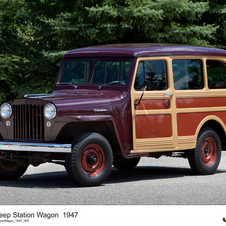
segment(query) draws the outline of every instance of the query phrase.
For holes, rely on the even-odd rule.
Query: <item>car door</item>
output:
[[[142,153],[174,150],[177,143],[177,126],[175,108],[176,110],[175,102],[175,98],[173,86],[172,69],[172,61],[170,57],[159,57],[155,58],[138,58],[135,72],[131,89],[132,116],[133,134],[133,149],[130,153]],[[144,92],[144,81],[146,85],[146,89]]]

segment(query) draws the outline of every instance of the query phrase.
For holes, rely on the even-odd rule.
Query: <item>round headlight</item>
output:
[[[4,103],[3,105],[2,103],[0,110],[0,114],[2,118],[7,119],[12,115],[12,108],[10,104],[6,103]]]
[[[56,115],[56,108],[53,104],[49,103],[50,104],[45,105],[44,110],[44,116],[49,120],[53,119]]]

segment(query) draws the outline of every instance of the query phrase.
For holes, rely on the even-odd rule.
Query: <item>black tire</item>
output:
[[[188,152],[188,158],[190,166],[194,173],[203,175],[214,174],[220,162],[221,156],[221,143],[218,135],[214,130],[210,128],[207,128],[202,131],[201,132],[197,140],[197,144],[195,149]]]
[[[18,163],[5,160],[0,160],[0,180],[3,181],[16,180],[22,176],[24,174],[28,167],[28,165],[19,165]]]
[[[113,162],[114,167],[119,170],[132,170],[136,167],[140,160],[140,158],[127,159],[123,158],[118,158],[120,159],[115,159]]]
[[[71,154],[66,155],[65,164],[66,169],[71,180],[80,185],[85,186],[95,186],[99,185],[106,180],[110,173],[112,167],[113,159],[113,155],[111,147],[109,143],[106,138],[101,135],[97,133],[85,133],[74,139],[72,143],[72,150]]]

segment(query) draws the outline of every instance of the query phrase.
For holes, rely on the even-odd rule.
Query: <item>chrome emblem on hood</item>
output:
[[[94,112],[106,112],[107,110],[108,109],[104,109],[102,108],[100,109],[94,108]]]

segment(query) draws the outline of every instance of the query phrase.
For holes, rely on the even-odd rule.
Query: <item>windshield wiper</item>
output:
[[[126,85],[125,81],[113,81],[108,83],[98,86],[99,91],[103,86],[110,85]]]

